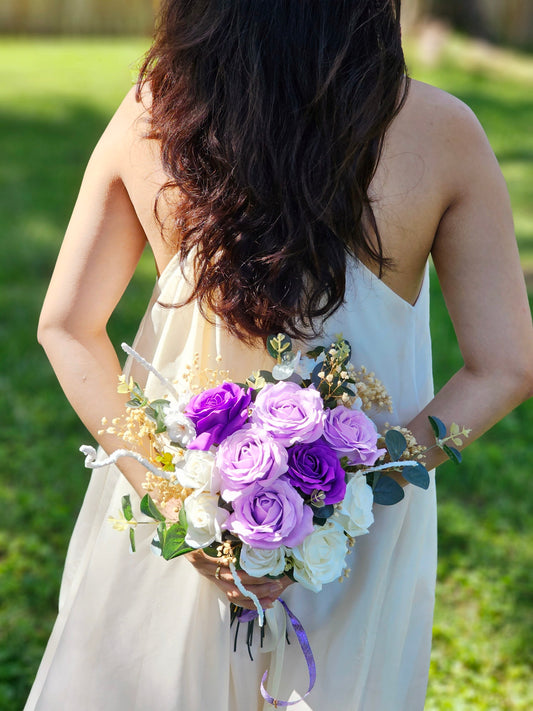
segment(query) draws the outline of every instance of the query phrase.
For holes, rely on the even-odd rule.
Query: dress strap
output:
[[[222,326],[222,322],[220,317],[217,313],[215,316],[215,345],[217,362],[221,359],[221,342]]]

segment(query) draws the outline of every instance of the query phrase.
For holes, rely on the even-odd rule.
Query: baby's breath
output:
[[[230,382],[229,371],[225,369],[200,368],[200,353],[194,354],[192,364],[185,365],[184,371],[181,375],[181,379],[187,386],[191,394],[197,394],[205,390],[219,386],[224,382]],[[217,355],[216,362],[219,363],[222,361],[222,357]]]
[[[175,513],[178,513],[181,508],[183,501],[192,493],[192,489],[181,486],[174,475],[168,479],[154,475],[150,472],[147,472],[145,481],[142,485],[143,489],[149,493],[151,498],[159,506],[163,507],[170,501],[176,501]]]

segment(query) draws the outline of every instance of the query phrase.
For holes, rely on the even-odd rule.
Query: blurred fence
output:
[[[0,0],[0,32],[9,33],[98,34],[151,34],[154,16],[159,0]],[[519,46],[533,47],[533,0],[403,0],[404,22],[408,26],[429,16],[437,16],[468,33],[491,40]],[[296,3],[303,0],[289,0]]]
[[[0,32],[7,33],[64,34],[152,34],[155,12],[158,5],[158,0],[0,0]]]
[[[429,16],[434,16],[446,20],[453,26],[469,34],[490,40],[515,46],[533,48],[533,0],[403,0],[403,12],[409,24]]]

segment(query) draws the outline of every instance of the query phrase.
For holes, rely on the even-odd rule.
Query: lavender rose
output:
[[[345,473],[340,464],[337,454],[329,445],[322,441],[318,441],[313,443],[297,444],[289,449],[288,476],[291,483],[305,494],[310,495],[315,490],[323,491],[325,495],[323,500],[324,504],[334,504],[343,500],[346,490]]]
[[[286,472],[288,456],[286,449],[267,432],[260,428],[247,425],[225,439],[221,444],[217,452],[216,463],[221,479],[221,495],[227,501],[232,501],[240,495],[247,487],[256,482],[265,487]]]
[[[282,444],[289,446],[297,442],[311,442],[317,440],[323,433],[325,416],[321,395],[314,387],[302,388],[295,382],[281,382],[274,384],[268,384],[261,390],[257,396],[252,414],[252,421],[267,431]]]
[[[197,437],[188,445],[188,449],[208,450],[213,444],[219,444],[228,436],[240,428],[245,423],[248,416],[248,407],[251,401],[251,396],[241,387],[232,383],[225,382],[219,386],[212,388],[192,397],[185,410],[186,415],[194,425]]]
[[[266,488],[257,483],[252,485],[233,502],[234,511],[225,524],[229,531],[251,546],[261,549],[274,549],[284,545],[289,547],[299,545],[313,530],[312,509],[304,503],[302,498],[286,479],[282,476],[269,484]]]
[[[378,433],[375,424],[360,410],[352,410],[342,405],[328,411],[323,437],[340,456],[347,456],[351,464],[361,464],[372,466],[387,450],[377,448]]]

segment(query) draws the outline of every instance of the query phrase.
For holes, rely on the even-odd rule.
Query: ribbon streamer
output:
[[[245,588],[242,583],[239,577],[236,569],[234,563],[230,560],[229,567],[231,572],[236,586],[243,595],[248,598],[252,600],[256,608],[260,627],[263,627],[264,621],[264,613],[259,600],[256,595]]]
[[[270,694],[277,698],[280,686],[284,663],[286,644],[287,615],[284,608],[279,600],[275,600],[272,607],[265,611],[266,620],[270,634],[270,639],[263,646],[261,651],[265,653],[272,652],[270,660],[270,666],[268,684]],[[269,707],[269,703],[266,699],[263,706],[263,711],[268,711]]]
[[[418,466],[419,462],[412,460],[401,460],[403,461],[388,462],[384,464],[374,467],[369,468],[365,468],[362,473],[366,476],[366,475],[371,473],[383,471],[389,469],[396,469],[405,467]]]
[[[279,601],[283,606],[296,634],[299,643],[307,663],[309,675],[309,686],[307,691],[301,698],[294,701],[286,701],[273,698],[266,690],[264,684],[268,675],[268,670],[263,674],[261,685],[261,694],[266,701],[274,706],[274,708],[291,706],[303,700],[312,690],[316,681],[316,666],[308,638],[302,625],[283,600],[278,598]]]
[[[283,663],[283,653],[285,642],[285,625],[279,620],[278,609],[279,605],[283,606],[284,610],[292,625],[305,658],[309,674],[309,684],[307,692],[301,697],[294,701],[281,700],[268,693],[265,687],[265,683],[269,674],[269,670],[265,671],[261,683],[261,693],[266,702],[275,708],[295,705],[305,698],[312,690],[316,681],[316,664],[307,635],[301,623],[282,599],[278,598],[275,602],[272,610],[266,610],[267,621],[273,638],[271,647],[261,650],[264,652],[273,651],[273,660],[272,689],[276,695],[279,688]],[[254,619],[259,614],[252,610],[246,610],[239,616],[240,622],[248,622]]]
[[[121,458],[125,457],[134,459],[140,463],[157,476],[160,477],[170,478],[168,473],[155,466],[148,460],[138,453],[124,449],[115,450],[111,455],[104,459],[97,459],[97,453],[94,447],[87,445],[81,445],[79,451],[86,456],[84,464],[86,468],[95,469],[101,468],[110,464],[115,464]]]
[[[178,393],[171,382],[167,379],[150,363],[142,357],[139,353],[126,343],[122,343],[121,347],[125,353],[131,357],[147,370],[153,374],[169,391],[179,403],[180,398]]]

